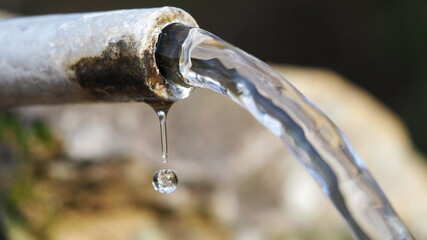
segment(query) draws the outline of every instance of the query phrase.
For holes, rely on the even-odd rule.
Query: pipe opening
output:
[[[164,28],[159,36],[155,52],[155,59],[156,63],[161,75],[170,83],[175,84],[186,87],[193,87],[184,82],[184,78],[181,74],[179,70],[179,62],[181,55],[182,49],[182,45],[187,38],[189,31],[193,28],[188,26],[180,24],[175,23],[168,25]]]

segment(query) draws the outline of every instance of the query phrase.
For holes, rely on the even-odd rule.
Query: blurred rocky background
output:
[[[170,168],[177,170],[180,182],[177,190],[169,195],[162,195],[152,190],[151,181],[153,172],[165,167],[161,162],[160,141],[158,121],[152,109],[144,104],[102,104],[30,107],[0,111],[0,193],[4,204],[0,209],[4,234],[13,240],[69,240],[210,239],[256,240],[261,239],[350,239],[346,226],[309,176],[277,139],[235,104],[222,96],[198,89],[190,98],[174,105],[169,115]],[[325,1],[321,4],[313,1],[241,2],[145,1],[75,1],[69,4],[57,1],[0,0],[0,8],[26,14],[84,11],[168,5],[182,7],[195,17],[201,26],[264,60],[328,67],[342,74],[376,95],[377,99],[336,73],[324,69],[276,66],[277,70],[295,85],[338,124],[383,188],[397,211],[418,239],[427,239],[427,188],[427,172],[424,158],[415,148],[404,125],[389,108],[401,114],[420,148],[424,149],[423,136],[426,132],[424,124],[426,118],[423,79],[425,73],[425,22],[420,20],[425,4],[420,1],[404,3]]]

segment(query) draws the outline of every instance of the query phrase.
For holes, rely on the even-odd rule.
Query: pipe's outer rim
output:
[[[163,28],[174,23],[178,23],[193,27],[198,27],[197,23],[191,15],[181,9],[173,7],[163,7],[158,10],[150,14],[150,18],[154,19],[154,21],[148,21],[149,25],[145,30],[145,37],[143,40],[142,46],[146,46],[145,50],[150,54],[143,56],[145,57],[149,56],[150,59],[146,59],[146,63],[149,63],[154,70],[155,70],[149,78],[145,79],[147,85],[158,97],[162,99],[174,101],[188,97],[193,88],[186,88],[169,83],[166,79],[163,78],[155,61],[155,51],[159,36]],[[141,52],[140,54],[145,54]]]

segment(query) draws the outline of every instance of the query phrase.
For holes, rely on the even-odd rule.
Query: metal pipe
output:
[[[158,101],[174,101],[187,97],[192,89],[169,83],[162,77],[156,64],[154,53],[159,34],[164,27],[173,23],[179,23],[190,26],[197,26],[195,20],[187,13],[180,9],[169,7],[161,8],[129,10],[75,14],[69,14],[13,18],[0,21],[0,107],[9,107],[33,104],[64,103],[92,101],[122,102],[137,101],[153,102]]]

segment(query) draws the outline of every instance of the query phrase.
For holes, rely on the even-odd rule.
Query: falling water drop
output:
[[[176,174],[174,170],[168,169],[164,169],[156,172],[153,177],[153,181],[152,183],[154,187],[154,189],[161,193],[169,193],[173,192],[176,188],[178,183],[178,179]]]

